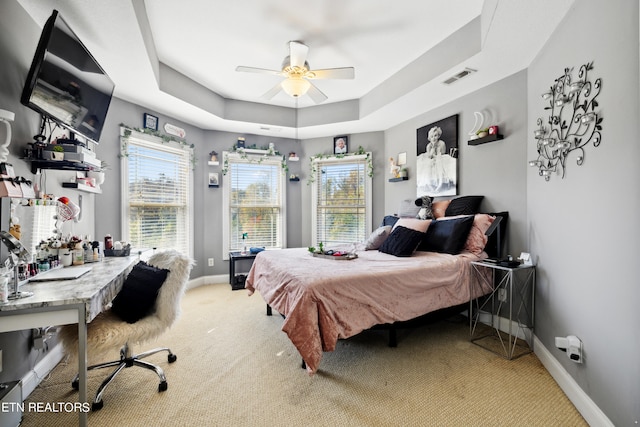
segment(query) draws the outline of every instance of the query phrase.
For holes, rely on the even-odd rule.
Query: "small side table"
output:
[[[233,290],[243,289],[245,284],[241,287],[234,286],[235,277],[240,274],[245,274],[243,273],[236,273],[236,262],[242,260],[250,260],[253,262],[257,254],[253,254],[249,252],[243,254],[240,252],[229,252],[229,263],[230,261],[229,278],[230,284]]]
[[[492,290],[491,294],[470,301],[469,313],[470,325],[470,341],[510,360],[532,352],[533,342],[535,277],[535,266],[529,265],[522,265],[514,267],[508,267],[485,261],[472,261],[473,273],[479,281],[490,286]],[[478,326],[481,318],[490,319],[489,326]],[[486,269],[490,269],[491,273],[487,278]],[[502,323],[506,319],[507,324]]]

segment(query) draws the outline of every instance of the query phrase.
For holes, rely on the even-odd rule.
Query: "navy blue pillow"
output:
[[[427,251],[454,254],[458,254],[463,249],[474,221],[474,215],[459,218],[435,220],[431,222],[418,249],[420,251]]]
[[[380,226],[389,226],[393,227],[397,221],[398,221],[399,217],[390,215],[388,215],[384,217],[382,222]]]
[[[125,280],[123,287],[113,301],[111,310],[119,317],[123,320],[129,323],[134,323],[151,313],[154,308],[159,289],[163,284],[169,272],[167,269],[162,269],[149,265],[143,261],[135,265]]]
[[[383,243],[379,249],[379,251],[399,257],[407,257],[413,254],[424,236],[424,233],[401,226],[397,226],[392,231],[388,238]]]

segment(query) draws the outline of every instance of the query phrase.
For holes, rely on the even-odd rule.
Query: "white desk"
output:
[[[103,261],[84,265],[92,267],[91,271],[77,279],[71,280],[27,283],[21,286],[20,290],[33,292],[34,296],[10,301],[4,304],[0,303],[0,333],[42,327],[77,323],[79,335],[78,351],[79,387],[79,402],[87,402],[87,326],[115,297],[122,287],[124,280],[140,256],[136,255],[128,257],[107,257]],[[87,413],[79,411],[79,426],[87,426]]]

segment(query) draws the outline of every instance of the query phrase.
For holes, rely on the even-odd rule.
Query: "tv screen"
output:
[[[21,99],[22,104],[27,106],[67,128],[71,131],[98,143],[113,93],[114,84],[83,44],[55,9],[44,27],[26,80]]]

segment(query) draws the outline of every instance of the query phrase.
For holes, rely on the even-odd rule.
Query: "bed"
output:
[[[486,285],[477,280],[470,263],[488,257],[484,249],[488,241],[484,234],[495,217],[488,215],[474,215],[472,228],[462,250],[455,254],[418,250],[407,256],[397,256],[377,250],[357,250],[357,258],[350,260],[338,260],[315,257],[305,247],[262,252],[257,255],[245,283],[250,295],[257,291],[268,305],[284,316],[282,328],[298,351],[309,374],[315,373],[319,367],[324,351],[333,351],[339,339],[348,338],[377,325],[387,325],[410,320],[437,310],[462,304],[490,292]],[[483,234],[481,246],[469,249],[469,241],[474,232]],[[402,228],[407,223],[399,219],[393,230]]]

